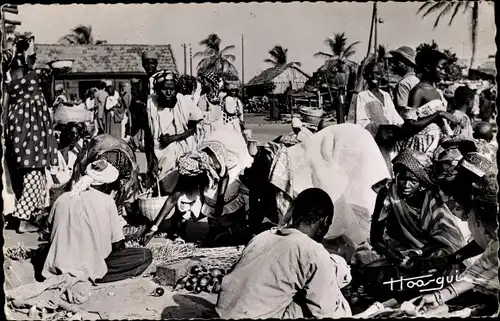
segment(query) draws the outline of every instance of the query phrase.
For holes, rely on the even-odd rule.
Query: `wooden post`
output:
[[[190,76],[194,75],[193,74],[193,60],[192,51],[191,44],[189,44],[190,58]]]
[[[187,53],[186,44],[183,44],[184,58],[184,74],[187,74]]]
[[[378,3],[374,2],[374,57],[375,61],[377,61],[378,49],[378,11],[377,4]]]
[[[242,100],[244,100],[244,94],[245,96],[244,87],[245,82],[244,75],[244,36],[242,33],[241,40],[242,60],[242,72],[241,81],[242,87],[241,85],[242,90],[241,94],[242,96]]]
[[[373,34],[375,17],[376,13],[376,2],[374,2],[372,16],[370,31],[369,39],[368,48],[366,56],[368,57],[370,53],[371,49],[372,40]]]

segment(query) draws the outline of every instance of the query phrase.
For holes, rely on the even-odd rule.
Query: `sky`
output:
[[[359,41],[354,61],[361,61],[367,52],[372,6],[371,2],[297,3],[269,3],[175,4],[107,4],[85,5],[78,4],[66,5],[19,5],[19,14],[15,19],[23,22],[18,31],[30,31],[35,34],[37,43],[55,43],[78,24],[91,25],[96,40],[102,39],[113,44],[171,44],[179,71],[184,71],[182,43],[191,43],[194,53],[203,49],[198,43],[210,33],[217,33],[222,40],[222,46],[234,44],[236,48],[232,52],[237,58],[234,64],[241,76],[242,61],[241,56],[241,38],[244,34],[245,82],[271,66],[263,60],[269,57],[268,51],[276,44],[288,49],[288,61],[300,61],[305,72],[313,73],[325,60],[313,56],[315,52],[328,50],[324,43],[326,37],[333,37],[335,33],[345,32],[349,43]],[[435,14],[424,19],[416,14],[421,2],[380,2],[378,6],[379,17],[385,21],[378,28],[378,43],[394,49],[402,45],[415,47],[424,42],[435,40],[442,49],[450,48],[461,58],[470,59],[471,53],[470,35],[468,27],[469,15],[459,13],[452,25],[448,25],[449,18],[443,18],[439,26],[433,30]],[[495,36],[494,7],[487,3],[481,3],[478,43],[476,61],[481,64],[489,55],[496,53]],[[193,60],[194,69],[199,60]]]

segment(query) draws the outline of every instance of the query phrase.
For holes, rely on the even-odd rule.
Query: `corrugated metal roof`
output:
[[[142,53],[146,50],[154,51],[158,55],[159,63],[158,68],[172,70],[177,72],[177,66],[170,45],[131,45],[113,44],[91,45],[69,45],[47,44],[37,44],[37,67],[46,67],[47,63],[55,60],[70,59],[74,60],[73,68],[69,73],[144,73],[141,57]]]

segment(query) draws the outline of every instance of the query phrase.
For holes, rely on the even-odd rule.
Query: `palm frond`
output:
[[[278,64],[276,61],[268,58],[263,60],[265,61],[263,62],[269,63],[275,66]]]
[[[433,2],[433,5],[421,16],[424,18],[428,16],[429,14],[437,12],[439,10],[445,6],[446,6],[449,4],[445,1],[440,1],[438,2]]]
[[[217,54],[210,49],[206,49],[205,51],[198,52],[194,54],[193,58],[196,58],[201,57],[206,58],[211,57],[216,55]]]
[[[423,5],[421,5],[417,12],[417,15],[421,13],[421,12],[434,4],[434,2],[430,1],[425,2]]]
[[[455,4],[451,3],[447,3],[446,5],[439,14],[436,19],[434,24],[433,28],[436,28],[438,25],[441,18],[449,13],[453,8]]]
[[[455,9],[449,21],[449,25],[451,25],[455,18],[455,17],[460,9],[462,5],[462,3],[459,3],[455,5]]]
[[[236,60],[236,56],[232,54],[224,54],[226,55],[222,55],[223,59],[227,60],[231,62],[234,62]]]
[[[226,52],[235,48],[235,45],[230,45],[228,46],[227,46],[219,52],[222,54]]]
[[[314,54],[314,57],[328,58],[329,59],[334,58],[334,55],[328,53],[322,52],[318,52]]]

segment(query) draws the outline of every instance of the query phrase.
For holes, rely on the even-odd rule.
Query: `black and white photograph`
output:
[[[1,133],[4,311],[6,320],[241,319],[476,317],[499,317],[498,173],[496,35],[495,2],[483,0],[426,1],[129,3],[1,3]]]

